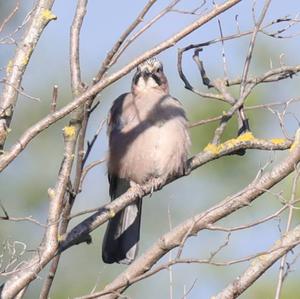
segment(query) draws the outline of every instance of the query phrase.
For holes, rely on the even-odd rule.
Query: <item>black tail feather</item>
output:
[[[102,253],[102,258],[105,263],[115,263],[130,264],[135,258],[137,254],[138,246],[138,242],[140,238],[141,208],[142,210],[142,200],[137,201],[139,202],[130,205],[120,212],[113,218],[109,221],[105,234],[103,242]]]

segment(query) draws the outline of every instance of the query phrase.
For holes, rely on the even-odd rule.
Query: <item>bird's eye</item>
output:
[[[159,67],[157,70],[158,73],[162,72],[162,67]]]

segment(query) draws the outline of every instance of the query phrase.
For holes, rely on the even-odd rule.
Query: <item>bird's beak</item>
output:
[[[152,74],[153,73],[148,70],[144,70],[141,75],[142,75],[143,78],[146,82],[150,76],[151,77]]]

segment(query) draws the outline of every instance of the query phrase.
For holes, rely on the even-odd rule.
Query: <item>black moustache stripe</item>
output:
[[[141,72],[139,72],[135,74],[133,79],[134,85],[137,85],[138,81],[141,76]]]
[[[155,74],[150,75],[152,76],[152,77],[158,85],[161,85],[162,83],[161,79]]]

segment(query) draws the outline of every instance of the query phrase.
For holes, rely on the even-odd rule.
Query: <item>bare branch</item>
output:
[[[34,8],[34,12],[31,17],[31,22],[18,45],[15,55],[9,62],[7,66],[7,70],[4,87],[0,99],[0,136],[2,136],[0,143],[0,149],[2,149],[6,139],[7,131],[10,125],[19,90],[21,85],[23,75],[29,62],[31,56],[44,29],[49,22],[57,18],[52,14],[51,9],[55,0],[39,0]]]
[[[155,3],[158,1],[156,0],[149,0],[148,2],[139,14],[138,16],[133,22],[125,31],[120,37],[108,54],[103,62],[101,67],[97,75],[93,81],[97,82],[102,79],[103,76],[106,72],[110,66],[112,59],[117,60],[115,59],[114,59],[116,54],[122,45],[125,40],[138,25],[142,22],[144,17]]]
[[[281,257],[286,254],[292,249],[300,243],[300,226],[298,226],[283,236],[281,240],[276,242],[271,249],[267,253],[262,256],[256,258],[242,275],[239,276],[239,277],[213,298],[220,299],[227,299],[236,298],[246,290],[250,286],[271,266]]]
[[[78,213],[71,213],[78,194],[83,190],[85,177],[95,166],[103,163],[105,159],[87,162],[106,120],[101,122],[89,142],[86,137],[90,124],[90,118],[103,101],[103,96],[96,98],[104,89],[123,77],[144,61],[171,47],[220,14],[238,4],[242,0],[223,0],[222,5],[212,1],[210,12],[206,8],[199,12],[207,0],[200,1],[195,9],[189,4],[184,9],[180,0],[170,0],[160,10],[155,5],[158,0],[146,0],[138,15],[119,37],[106,56],[92,82],[87,87],[82,77],[80,59],[80,45],[81,29],[87,9],[88,0],[78,0],[70,32],[70,67],[72,100],[61,108],[57,107],[58,87],[54,86],[48,114],[26,130],[9,149],[3,150],[9,128],[18,96],[22,95],[35,99],[22,89],[22,78],[31,55],[44,28],[50,20],[56,19],[51,10],[54,0],[37,0],[34,7],[28,14],[22,24],[7,36],[0,39],[0,44],[16,45],[16,55],[7,63],[5,79],[0,81],[3,86],[0,101],[0,172],[8,166],[27,146],[40,133],[59,120],[66,117],[70,119],[64,129],[64,151],[55,187],[48,189],[49,201],[48,219],[45,225],[30,216],[12,217],[0,200],[0,222],[31,222],[44,227],[44,234],[37,249],[22,251],[20,255],[12,242],[7,247],[11,254],[9,258],[0,252],[0,275],[7,280],[0,287],[0,298],[23,298],[29,285],[36,279],[50,262],[49,271],[44,278],[40,299],[48,298],[63,252],[78,244],[91,242],[91,232],[108,221],[127,206],[176,180],[211,161],[230,155],[241,155],[252,149],[262,150],[272,156],[272,161],[261,167],[254,180],[247,183],[244,188],[207,209],[198,212],[172,228],[170,211],[168,215],[170,230],[152,244],[150,248],[123,271],[103,289],[95,292],[100,283],[96,281],[91,294],[79,298],[128,298],[123,293],[128,287],[165,269],[169,272],[169,298],[176,296],[173,286],[176,264],[204,264],[214,266],[226,266],[255,260],[243,274],[218,295],[234,298],[248,287],[277,260],[282,258],[278,276],[276,298],[280,297],[283,282],[291,270],[298,256],[287,262],[286,253],[300,243],[300,227],[291,230],[291,222],[294,211],[300,209],[296,189],[298,180],[300,156],[300,128],[293,138],[293,126],[300,126],[300,120],[294,105],[299,99],[293,98],[280,102],[270,97],[257,105],[243,107],[256,86],[292,78],[300,72],[300,64],[286,65],[284,53],[279,56],[279,67],[274,68],[270,57],[270,69],[264,73],[250,74],[250,67],[259,32],[265,39],[268,35],[273,38],[289,37],[289,29],[300,23],[298,16],[277,18],[267,22],[263,21],[272,0],[264,0],[257,16],[255,6],[257,0],[253,0],[252,14],[254,25],[247,31],[240,31],[245,24],[239,24],[243,17],[236,15],[234,26],[237,33],[225,36],[223,32],[224,21],[219,20],[219,37],[205,42],[178,49],[177,70],[186,88],[201,97],[217,100],[222,111],[226,107],[222,114],[192,123],[189,128],[213,122],[219,121],[210,142],[192,158],[186,161],[185,173],[171,177],[151,179],[142,185],[132,183],[128,191],[109,203],[93,209],[84,209]],[[230,236],[233,232],[253,227],[276,219],[276,226],[283,237],[269,250],[233,259],[219,260],[220,252],[229,247]],[[132,59],[124,66],[112,72],[111,67],[134,41],[165,15],[174,12],[180,14],[190,14],[194,21],[167,39]],[[269,194],[280,206],[277,210],[248,223],[242,221],[234,226],[224,227],[216,222],[228,218],[238,210],[248,207],[263,194]],[[186,258],[182,256],[188,240],[203,230],[224,232],[225,241],[209,251],[206,257]],[[273,118],[280,127],[284,138],[260,139],[251,132],[245,112],[251,109],[259,109]],[[229,78],[230,67],[227,63],[225,55],[225,42],[249,36],[248,50],[243,60],[240,77]],[[220,78],[212,77],[210,69],[215,68],[203,60],[202,51],[213,44],[217,44],[223,59],[224,74]],[[199,72],[199,80],[207,91],[193,87],[183,61],[183,54],[193,49],[192,58]],[[270,189],[281,182],[290,174],[296,172],[290,198],[282,191]],[[237,114],[238,130],[237,137],[224,141],[225,133]],[[0,26],[0,32],[19,9],[19,0],[16,5]],[[286,156],[274,166],[273,157],[278,156],[274,151],[288,150],[280,156]],[[285,232],[281,229],[283,216],[289,210]],[[35,35],[36,40],[29,45],[28,31]],[[71,220],[82,215],[73,226],[69,228]],[[161,263],[162,259],[167,253],[170,258]],[[184,299],[188,292],[184,281]],[[148,15],[157,8],[156,13],[148,19]],[[6,105],[2,105],[4,95]],[[23,52],[18,54],[20,46]]]
[[[268,9],[271,2],[271,0],[266,0],[262,11],[258,21],[255,25],[254,29],[249,46],[248,53],[245,62],[243,71],[241,84],[240,91],[240,97],[244,97],[244,95],[246,84],[248,74],[253,51],[257,35],[259,31]]]
[[[269,110],[273,108],[274,107],[278,107],[282,106],[286,107],[290,104],[294,103],[299,102],[300,98],[292,98],[282,102],[272,102],[268,104],[264,104],[249,106],[244,107],[245,110],[263,109],[267,109]],[[191,123],[190,122],[189,128],[192,128],[203,125],[220,120],[222,119],[223,115],[218,115],[220,116],[212,117],[207,119],[201,120]]]
[[[72,137],[69,141],[69,151],[67,154],[73,157],[75,153],[78,136],[79,136],[78,147],[78,155],[74,188],[76,188],[75,192],[68,191],[68,196],[62,214],[62,220],[59,229],[59,235],[63,235],[66,231],[69,223],[69,217],[74,203],[76,194],[80,179],[81,174],[84,142],[87,120],[85,116],[87,116],[85,107],[91,105],[91,101],[88,101],[84,107],[79,107],[73,114],[73,116],[67,128],[71,131]],[[78,0],[76,10],[72,24],[70,34],[70,63],[71,83],[72,93],[74,97],[78,96],[84,91],[84,86],[81,80],[80,61],[80,50],[79,52],[80,45],[79,41],[80,33],[88,2],[88,0]],[[48,298],[49,294],[56,272],[60,259],[60,255],[56,255],[51,264],[49,273],[44,282],[40,295],[40,299]],[[66,192],[67,188],[63,191]],[[68,182],[69,186],[70,182]]]
[[[284,278],[284,271],[287,255],[285,254],[282,258],[280,263],[280,267],[279,272],[277,286],[276,290],[275,299],[280,299],[281,289],[282,291],[282,286]],[[299,170],[298,170],[295,175],[292,186],[292,192],[290,201],[292,204],[295,200],[296,196],[296,191],[297,185],[299,178]],[[286,228],[285,234],[287,234],[289,231],[291,227],[291,223],[293,214],[293,207],[294,206],[290,205],[288,219],[287,223]]]
[[[7,84],[5,85],[9,85],[13,88],[18,92],[18,94],[22,95],[27,98],[38,102],[42,101],[39,99],[41,98],[35,97],[34,96],[27,94],[29,93],[24,92],[24,90],[20,85],[20,88],[18,88],[12,85],[4,80],[0,80],[0,83]]]
[[[20,152],[24,149],[31,140],[41,132],[57,121],[65,116],[96,95],[105,88],[128,73],[139,64],[145,60],[163,51],[164,50],[173,46],[180,40],[212,19],[223,12],[240,2],[242,0],[229,0],[215,7],[212,10],[202,17],[165,41],[135,59],[120,70],[109,76],[103,79],[94,85],[88,88],[81,96],[77,97],[74,101],[52,114],[47,116],[28,129],[20,138],[18,142],[8,151],[3,154],[0,158],[0,172],[12,161],[17,157]]]
[[[50,111],[53,113],[56,111],[57,102],[58,92],[58,86],[56,85],[54,85],[53,88],[52,96],[51,109]]]
[[[86,7],[89,0],[78,0],[77,5],[76,12],[72,24],[70,34],[70,59],[71,79],[72,91],[74,97],[78,96],[82,93],[83,84],[81,80],[80,63],[80,50],[79,52],[80,43],[79,45],[80,32],[85,14],[86,14]]]
[[[173,177],[164,182],[162,179],[157,179],[155,183],[156,189],[153,186],[153,182],[149,182],[141,186],[134,186],[121,196],[119,198],[99,209],[100,210],[73,228],[65,237],[61,243],[60,250],[63,251],[72,246],[86,241],[86,236],[95,229],[112,217],[126,206],[134,202],[137,198],[141,198],[155,190],[177,179],[179,177]],[[211,161],[219,158],[223,156],[231,154],[242,148],[247,149],[281,150],[289,148],[291,145],[291,141],[279,140],[275,139],[269,141],[252,138],[248,140],[238,137],[240,138],[233,139],[217,146],[210,144],[201,152],[190,159],[187,163],[187,167],[185,175],[187,175],[193,170]]]
[[[178,72],[180,77],[184,83],[185,84],[185,88],[191,91],[196,94],[205,98],[208,98],[221,100],[227,102],[223,99],[222,95],[210,93],[205,93],[195,89],[189,82],[185,75],[184,75],[182,67],[182,60],[183,52],[187,51],[186,50],[186,48],[182,48],[184,49],[178,49],[177,66]]]
[[[78,191],[80,192],[82,188],[82,185],[87,174],[90,170],[96,166],[105,162],[107,160],[105,159],[100,159],[102,160],[98,160],[93,162],[88,165],[83,169],[80,181],[79,189]]]
[[[246,229],[253,227],[268,221],[272,219],[276,218],[290,206],[288,205],[284,205],[284,206],[274,213],[268,216],[263,218],[264,219],[256,220],[256,221],[252,223],[234,227],[229,228],[219,227],[221,226],[209,225],[207,227],[207,229],[215,231],[218,231],[231,232]]]
[[[111,283],[104,289],[104,292],[108,292],[118,290],[118,292],[124,291],[130,284],[132,280],[146,272],[163,256],[169,251],[174,248],[180,246],[181,242],[189,231],[189,236],[193,236],[201,230],[206,229],[207,225],[214,223],[222,218],[239,209],[248,205],[259,196],[265,192],[263,191],[269,189],[289,174],[294,171],[294,167],[300,160],[300,146],[294,146],[289,156],[272,170],[271,172],[265,174],[254,183],[248,186],[238,194],[224,200],[212,208],[185,221],[163,236],[145,253],[132,264]],[[113,293],[103,296],[103,298],[108,299],[117,298]],[[131,190],[128,192],[119,198],[120,200],[123,196],[124,201],[126,197]],[[296,140],[300,139],[300,130],[298,130]],[[90,221],[89,225],[94,225]],[[117,198],[113,203],[119,200]],[[294,144],[298,144],[298,140]]]
[[[4,19],[0,25],[0,33],[1,33],[6,25],[16,14],[19,9],[20,5],[20,1],[18,0],[17,1],[15,6],[9,15]]]
[[[1,298],[13,298],[33,280],[36,279],[37,275],[54,256],[57,250],[59,242],[58,240],[59,236],[59,220],[61,215],[63,204],[63,200],[68,184],[73,162],[73,158],[72,154],[75,145],[73,141],[74,136],[72,129],[70,132],[70,127],[66,127],[64,130],[65,147],[64,158],[55,188],[48,190],[49,198],[49,209],[47,226],[42,243],[40,245],[38,252],[33,256],[31,260],[26,263],[25,267],[19,267],[17,273],[15,274],[2,285],[1,292]]]
[[[158,14],[153,18],[142,28],[125,41],[123,47],[119,49],[114,56],[111,61],[109,65],[109,67],[116,63],[116,62],[123,52],[142,34],[148,29],[155,23],[165,15],[169,12],[171,11],[172,7],[173,7],[182,0],[174,0]]]

